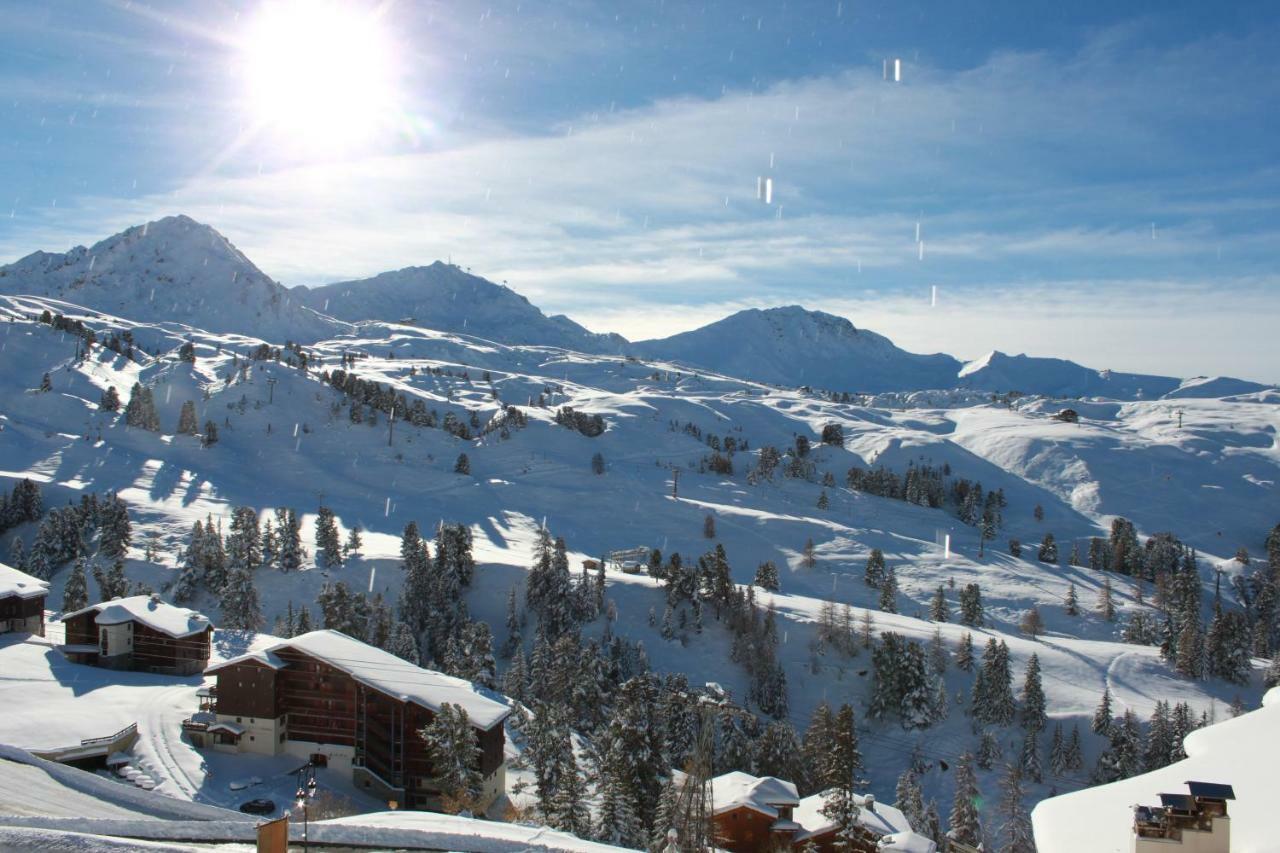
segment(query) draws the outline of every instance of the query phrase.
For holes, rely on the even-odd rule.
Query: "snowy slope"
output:
[[[1275,769],[1280,763],[1280,687],[1267,692],[1261,708],[1190,734],[1183,743],[1188,758],[1158,770],[1106,785],[1042,801],[1031,814],[1039,853],[1075,853],[1086,850],[1096,853],[1127,853],[1131,848],[1134,805],[1160,805],[1160,793],[1186,793],[1186,781],[1216,782],[1232,785],[1237,799],[1228,803],[1232,853],[1270,853],[1280,848],[1275,829]]]
[[[506,343],[554,346],[589,352],[620,352],[628,343],[618,335],[594,334],[563,315],[549,317],[525,298],[507,287],[468,273],[458,267],[437,261],[433,264],[386,272],[365,280],[348,281],[312,288],[298,287],[289,292],[292,297],[315,310],[348,321],[378,321],[410,324],[442,331],[460,333]]]
[[[49,296],[140,322],[181,322],[215,332],[234,332],[275,341],[310,341],[339,332],[342,326],[297,304],[286,289],[262,273],[254,264],[214,229],[180,214],[131,228],[89,247],[77,246],[62,254],[38,251],[0,269],[0,294]]]
[[[745,310],[698,329],[662,339],[636,343],[636,351],[649,357],[669,359],[731,375],[782,386],[808,386],[841,391],[875,392],[893,390],[953,387],[960,362],[944,354],[918,355],[901,350],[883,336],[854,327],[847,319],[795,306]]]
[[[1177,389],[1181,383],[1176,378],[1124,373],[1107,370],[1092,370],[1070,361],[1056,358],[1033,357],[1023,354],[1011,356],[995,350],[980,358],[964,365],[958,375],[960,387],[1000,392],[1016,391],[1058,397],[1097,396],[1120,400],[1156,398]],[[1186,396],[1222,396],[1214,394]]]
[[[236,336],[142,324],[134,333],[159,344],[160,356],[135,363],[99,350],[78,362],[67,335],[29,320],[30,300],[0,300],[0,489],[23,475],[43,483],[50,506],[112,488],[129,504],[135,527],[128,575],[162,589],[172,581],[192,523],[239,505],[297,508],[309,548],[318,502],[333,508],[344,530],[359,522],[366,534],[363,555],[337,571],[260,572],[256,578],[268,623],[289,604],[311,603],[327,576],[397,598],[399,533],[410,519],[430,530],[440,518],[469,524],[479,565],[467,606],[502,636],[506,591],[523,586],[536,529],[543,522],[568,541],[573,566],[608,549],[643,546],[681,552],[687,562],[721,543],[737,583],[749,582],[759,561],[773,559],[781,569],[783,591],[775,596],[794,723],[802,727],[818,702],[866,701],[868,659],[810,652],[824,598],[874,610],[878,595],[862,581],[869,549],[880,547],[898,572],[900,616],[875,612],[876,626],[926,641],[937,626],[950,644],[964,629],[920,619],[940,585],[954,611],[958,586],[981,583],[990,626],[974,637],[1006,639],[1017,679],[1032,651],[1041,656],[1051,717],[1084,728],[1088,761],[1101,746],[1086,724],[1103,688],[1144,716],[1157,698],[1189,701],[1199,712],[1222,708],[1238,694],[1247,707],[1262,696],[1259,677],[1246,687],[1177,678],[1152,648],[1120,644],[1117,626],[1091,612],[1104,577],[1084,569],[1010,557],[1003,544],[1011,536],[1031,545],[1051,530],[1064,546],[1101,533],[1114,513],[1133,518],[1143,536],[1169,528],[1200,549],[1206,574],[1243,544],[1256,554],[1275,519],[1280,398],[1080,403],[1081,424],[1064,424],[1047,417],[1062,404],[1027,398],[1010,409],[985,403],[983,393],[897,398],[891,408],[849,404],[653,359],[642,362],[552,348],[503,345],[466,335],[386,323],[369,323],[308,348],[320,361],[306,372],[273,361],[245,363],[253,342]],[[22,644],[0,650],[0,668],[21,660],[25,683],[0,684],[16,696],[38,684],[46,701],[0,716],[0,741],[59,730],[68,738],[92,736],[79,709],[92,697],[98,723],[139,721],[143,730],[170,731],[194,705],[192,680],[112,675],[118,692]],[[897,471],[923,459],[1006,492],[1009,502],[1001,537],[979,558],[977,534],[948,513],[849,491],[841,487],[848,467],[883,464]],[[746,675],[730,660],[731,636],[719,625],[670,641],[648,622],[651,607],[661,614],[666,594],[651,577],[610,574],[607,595],[618,607],[615,633],[643,642],[655,669],[722,684],[738,697],[746,695]],[[523,407],[529,427],[464,441],[437,429],[351,421],[345,402],[318,377],[351,351],[365,355],[346,368],[435,409],[485,423],[507,403]],[[975,745],[969,721],[959,713],[921,737],[890,723],[862,725],[863,748],[877,798],[891,801],[894,782],[918,743],[931,763],[925,793],[949,804],[952,778],[941,766]],[[687,423],[710,433],[786,448],[799,433],[814,441],[815,481],[782,477],[752,485],[745,477],[756,453],[736,453],[732,476],[698,471],[709,446],[684,430]],[[162,737],[144,737],[141,750],[167,772],[169,791],[204,802],[227,803],[228,756],[209,755],[214,781],[200,767],[202,755]],[[163,432],[131,430],[96,406],[103,388],[114,386],[124,400],[137,379],[153,386]],[[183,401],[220,425],[217,446],[172,433]],[[554,424],[553,413],[562,404],[605,417],[606,432],[593,439]],[[1038,641],[1019,635],[1016,622],[1032,604],[1040,607],[1050,631]],[[1032,798],[1088,784],[1081,774],[1030,787]],[[827,423],[842,425],[846,447],[815,446]],[[188,335],[196,342],[196,364],[181,362],[173,350]],[[1086,613],[1073,619],[1062,611],[1072,582]],[[972,674],[948,672],[948,693],[968,693]],[[53,578],[49,608],[60,608],[66,567]],[[834,476],[827,509],[817,509],[822,472]],[[219,621],[217,599],[203,593],[195,605]],[[1138,607],[1129,589],[1116,588],[1122,615]],[[806,568],[800,551],[812,538],[818,562]],[[471,476],[452,473],[462,451],[471,459]],[[153,536],[160,556],[147,562],[141,549]],[[716,539],[702,536],[706,515],[716,518]],[[593,475],[589,459],[599,451],[607,472]],[[86,322],[116,327],[125,320],[85,316]],[[984,773],[981,789],[994,798],[997,781]],[[945,555],[936,541],[949,530],[953,553]],[[43,372],[50,372],[53,391],[37,392]],[[678,497],[672,494],[672,466],[681,468]],[[543,395],[547,408],[526,405]]]

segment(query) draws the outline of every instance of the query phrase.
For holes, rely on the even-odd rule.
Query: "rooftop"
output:
[[[161,600],[156,595],[137,595],[96,604],[63,616],[62,621],[91,612],[97,612],[94,622],[99,625],[114,625],[134,621],[174,638],[179,638],[202,633],[212,626],[209,618],[193,610],[177,607]]]
[[[800,803],[795,784],[772,776],[758,777],[739,771],[735,771],[713,778],[712,783],[713,814],[719,814],[742,807],[747,807],[771,817],[778,817],[777,807],[796,806]]]
[[[0,562],[0,598],[16,596],[23,599],[31,599],[48,595],[49,586],[48,582],[34,577]]]
[[[859,808],[858,822],[870,832],[878,836],[885,836],[912,831],[911,825],[901,811],[867,796],[854,796]],[[794,819],[802,825],[804,832],[796,840],[820,835],[836,828],[836,823],[822,813],[828,792],[822,792],[803,798],[793,814]]]
[[[501,723],[511,712],[508,706],[486,695],[471,682],[419,667],[385,651],[333,630],[319,630],[300,635],[259,651],[238,657],[207,669],[207,675],[232,664],[253,661],[278,669],[288,666],[276,653],[284,649],[299,651],[343,671],[357,681],[403,702],[411,702],[437,713],[445,703],[461,706],[472,724],[486,731]]]

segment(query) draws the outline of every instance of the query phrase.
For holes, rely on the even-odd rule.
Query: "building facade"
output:
[[[44,611],[48,588],[48,583],[0,562],[0,634],[14,632],[44,635]]]
[[[1227,801],[1236,799],[1231,785],[1188,781],[1189,794],[1167,793],[1160,794],[1161,806],[1136,806],[1134,810],[1133,845],[1131,849],[1136,853],[1230,853],[1230,819],[1227,813]]]
[[[202,672],[208,664],[213,626],[208,618],[194,611],[167,604],[155,594],[134,596],[100,603],[61,617],[66,627],[65,645],[61,647],[65,655],[74,662],[110,668],[159,672],[184,675]]]
[[[737,770],[714,778],[711,782],[712,816],[716,846],[732,853],[747,853],[789,849],[801,826],[793,820],[793,811],[800,803],[795,784],[772,776],[758,777]]]
[[[469,682],[424,669],[336,631],[315,631],[208,668],[206,674],[216,676],[216,685],[207,689],[200,711],[183,724],[196,745],[226,751],[292,755],[351,775],[354,785],[379,798],[410,809],[442,810],[444,805],[425,741],[419,734],[446,702],[463,707],[476,734],[481,753],[479,770],[484,784],[480,807],[485,807],[505,791],[504,721],[509,712],[507,705],[483,695]]]

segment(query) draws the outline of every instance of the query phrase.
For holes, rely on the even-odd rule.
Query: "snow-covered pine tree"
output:
[[[955,794],[952,807],[948,820],[948,838],[975,848],[981,844],[983,835],[978,810],[978,803],[981,799],[974,767],[974,755],[967,752],[960,756],[956,771]]]
[[[1054,564],[1058,563],[1058,547],[1053,535],[1051,532],[1047,532],[1044,536],[1037,553],[1037,558],[1039,562]]]
[[[1173,723],[1169,706],[1166,701],[1158,700],[1149,723],[1143,759],[1144,769],[1148,772],[1166,766],[1173,751]]]
[[[1094,778],[1099,783],[1113,782],[1135,775],[1142,770],[1142,750],[1140,725],[1132,709],[1126,709],[1123,715],[1112,725],[1109,735],[1110,744],[1099,756]]]
[[[984,623],[984,615],[980,589],[977,583],[969,583],[961,589],[959,596],[960,612],[960,620],[963,624],[973,627],[982,627]]]
[[[1001,853],[1036,853],[1030,817],[1023,803],[1025,795],[1020,768],[1013,764],[1006,766],[1005,776],[1002,781],[1002,796],[1000,806],[1000,813],[1003,820]]]
[[[836,784],[834,766],[830,759],[834,751],[835,717],[829,705],[823,700],[813,713],[803,738],[802,753],[806,770],[803,779],[797,782],[803,789],[803,795],[822,791]]]
[[[894,806],[902,813],[912,827],[923,827],[925,810],[920,781],[914,769],[908,767],[899,777],[896,785]]]
[[[974,659],[973,642],[971,633],[967,631],[962,634],[958,644],[956,656],[956,664],[959,669],[966,672],[972,671],[974,663]]]
[[[108,412],[115,413],[119,411],[121,402],[117,389],[113,386],[109,386],[103,393],[100,398],[99,406],[100,410]]]
[[[1041,669],[1037,653],[1033,653],[1029,658],[1026,666],[1020,713],[1022,726],[1029,731],[1037,733],[1043,729],[1046,723],[1046,702],[1042,684]]]
[[[1109,735],[1113,723],[1112,697],[1108,685],[1104,685],[1104,690],[1092,720],[1092,729],[1094,733],[1105,736]]]
[[[881,584],[878,605],[880,610],[887,613],[896,614],[897,610],[896,602],[898,589],[895,569],[890,565],[886,570]]]
[[[359,556],[362,545],[362,528],[358,523],[352,525],[348,532],[347,538],[343,548],[344,557],[348,559],[352,557]]]
[[[998,643],[994,638],[990,638],[984,651],[982,665],[974,684],[971,711],[974,718],[983,723],[998,725],[1007,725],[1015,719],[1016,707],[1011,687],[1008,646],[1002,641]]]
[[[472,809],[478,801],[482,791],[483,780],[479,771],[481,752],[477,736],[464,709],[456,704],[444,703],[437,714],[419,733],[426,743],[432,764],[432,774],[440,788],[445,812],[453,813]]]
[[[1019,769],[1024,777],[1037,783],[1042,782],[1042,762],[1040,746],[1037,731],[1029,730],[1025,733],[1021,749],[1019,761]]]
[[[942,675],[947,670],[950,660],[950,656],[941,632],[940,628],[935,628],[929,644],[928,654],[931,670],[936,675]]]
[[[400,658],[416,665],[420,663],[419,653],[416,640],[411,628],[405,623],[397,620],[392,624],[387,651]]]
[[[816,549],[812,538],[808,538],[805,543],[802,549],[802,564],[807,569],[813,569],[816,565]]]
[[[1107,621],[1114,621],[1116,613],[1112,589],[1109,577],[1105,577],[1103,586],[1099,592],[1097,608],[1098,613]]]
[[[88,606],[88,595],[85,558],[81,556],[75,561],[74,566],[64,585],[62,609],[64,613],[71,613],[82,609]]]
[[[1221,611],[1212,619],[1205,643],[1208,674],[1235,684],[1248,684],[1252,670],[1251,635],[1247,620],[1243,614],[1237,611]]]
[[[301,567],[305,554],[301,543],[300,522],[295,510],[288,507],[281,507],[276,509],[277,562],[281,571],[286,573],[294,571]]]
[[[331,509],[322,505],[318,510],[315,528],[315,543],[317,562],[327,568],[336,568],[341,567],[343,560],[340,535],[338,529],[335,515]]]
[[[1074,724],[1071,734],[1067,742],[1064,759],[1065,767],[1068,772],[1076,772],[1082,769],[1084,763],[1083,752],[1078,724]]]
[[[470,461],[466,453],[460,453],[456,460],[453,473],[463,475],[471,475]]]
[[[1066,742],[1064,738],[1060,721],[1054,727],[1049,755],[1049,762],[1050,772],[1056,776],[1062,776],[1067,772],[1066,761]]]
[[[930,603],[930,620],[936,622],[942,622],[944,623],[949,621],[949,608],[947,603],[943,586],[939,585]]]
[[[977,765],[980,769],[989,770],[1002,758],[1002,750],[998,739],[993,731],[983,731],[980,737],[976,759]]]
[[[777,592],[780,588],[778,570],[776,564],[772,561],[767,560],[760,563],[756,571],[753,583],[762,589],[772,592]]]
[[[1079,612],[1078,598],[1075,583],[1070,582],[1064,610],[1067,615],[1072,616],[1077,616]]]
[[[230,570],[221,594],[222,628],[231,630],[256,631],[263,625],[263,619],[258,594],[250,570],[243,565]]]

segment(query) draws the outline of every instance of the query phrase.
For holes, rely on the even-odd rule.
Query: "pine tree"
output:
[[[471,473],[470,461],[466,453],[461,453],[457,459],[453,470],[455,474],[470,475]]]
[[[340,535],[338,530],[334,513],[327,507],[321,506],[318,511],[315,529],[315,542],[317,561],[326,567],[331,568],[341,567],[343,560]]]
[[[1094,733],[1105,736],[1110,733],[1112,722],[1112,699],[1108,684],[1105,688],[1092,720],[1092,729]]]
[[[286,573],[295,571],[301,567],[305,553],[301,544],[300,522],[295,510],[287,507],[276,508],[276,560],[281,571]]]
[[[949,830],[947,834],[949,838],[975,848],[981,844],[983,835],[979,818],[978,805],[981,799],[974,770],[974,755],[966,752],[960,758],[956,771],[956,785],[954,801],[948,820]]]
[[[183,435],[188,435],[195,436],[199,431],[199,426],[193,401],[189,400],[184,402],[181,408],[177,428],[177,433]]]
[[[1046,701],[1042,686],[1041,670],[1037,654],[1033,653],[1028,659],[1021,699],[1021,721],[1024,728],[1031,732],[1037,733],[1043,729],[1046,723]]]
[[[1069,772],[1076,772],[1082,769],[1084,761],[1081,740],[1078,725],[1073,725],[1072,733],[1066,747],[1064,759],[1065,768]]]
[[[219,440],[219,434],[217,426],[212,420],[206,420],[204,427],[203,437],[202,442],[204,447],[210,447],[216,444]]]
[[[816,549],[812,538],[808,538],[802,550],[802,563],[806,569],[813,569],[816,565]]]
[[[821,492],[816,505],[819,510],[825,510],[829,508],[829,501],[826,490],[824,488]]]
[[[628,766],[625,756],[620,753],[623,747],[620,741],[613,741],[602,759],[599,789],[600,803],[594,837],[601,842],[614,845],[641,846],[644,828],[635,807],[635,799],[626,774]],[[666,814],[655,822],[655,832],[664,835],[675,824],[674,814]],[[677,789],[670,784],[664,791],[664,801],[669,799],[665,811],[672,812],[676,811]]]
[[[894,806],[902,813],[912,827],[924,827],[924,809],[923,797],[919,778],[914,769],[909,768],[900,775],[896,786]]]
[[[960,620],[963,624],[974,627],[982,627],[984,623],[984,615],[980,589],[977,583],[971,583],[963,587],[959,595],[960,613]]]
[[[1109,576],[1105,577],[1103,586],[1100,591],[1098,601],[1097,610],[1102,617],[1107,621],[1114,621],[1116,613]]]
[[[1049,756],[1049,765],[1051,773],[1056,776],[1063,776],[1067,772],[1066,755],[1066,742],[1064,738],[1061,723],[1056,723],[1053,732]]]
[[[760,563],[756,571],[753,583],[762,589],[772,592],[776,592],[780,589],[778,569],[774,562],[766,560]]]
[[[880,588],[879,603],[879,608],[882,612],[897,614],[896,600],[897,596],[897,589],[896,574],[894,569],[891,565],[886,571]]]
[[[1264,686],[1269,689],[1280,685],[1280,650],[1278,650],[1272,659],[1264,674]]]
[[[978,768],[985,770],[991,770],[995,763],[1001,759],[1002,753],[999,741],[992,731],[983,731],[981,735],[976,759]]]
[[[1109,733],[1109,747],[1100,754],[1094,776],[1097,783],[1106,783],[1130,777],[1142,770],[1142,756],[1140,727],[1136,717],[1131,709],[1127,709],[1120,719],[1113,724]]]
[[[983,655],[983,662],[974,684],[971,708],[974,718],[983,724],[1008,725],[1015,718],[1016,708],[1011,688],[1011,674],[1009,668],[1008,646],[1002,641],[998,643],[992,637],[988,642]]]
[[[823,700],[815,710],[803,738],[802,751],[806,772],[801,784],[805,795],[826,789],[836,784],[832,761],[828,760],[834,749],[834,735],[835,717],[829,705]]]
[[[362,530],[359,524],[354,524],[349,530],[347,539],[344,548],[344,556],[347,558],[358,556],[362,547]]]
[[[1035,853],[1035,848],[1030,817],[1023,803],[1024,793],[1020,769],[1012,764],[1007,766],[1005,776],[1002,782],[1002,797],[1000,807],[1000,812],[1003,819],[1001,853]]]
[[[859,632],[859,642],[864,649],[870,649],[875,639],[875,620],[870,610],[864,608],[860,617]]]
[[[1206,639],[1206,658],[1208,674],[1236,684],[1248,684],[1252,669],[1251,639],[1249,627],[1245,615],[1237,611],[1224,611],[1218,613],[1212,620]]]
[[[1149,723],[1144,754],[1144,769],[1150,771],[1158,769],[1167,765],[1173,752],[1173,721],[1168,703],[1162,700],[1158,700]]]
[[[99,408],[103,411],[115,413],[119,411],[121,401],[117,389],[113,386],[109,386],[100,397]]]
[[[958,646],[956,657],[956,664],[959,669],[966,672],[972,671],[974,663],[974,656],[972,636],[971,633],[966,631],[961,636]]]
[[[936,628],[931,638],[929,648],[929,658],[931,669],[935,675],[941,675],[946,672],[950,659],[940,628]]]
[[[1065,613],[1070,616],[1077,616],[1079,612],[1078,598],[1075,584],[1071,581],[1066,599]]]
[[[1046,533],[1038,550],[1037,558],[1040,562],[1054,564],[1058,563],[1058,547],[1052,533]]]
[[[1037,731],[1028,730],[1024,737],[1019,760],[1019,770],[1026,778],[1038,783],[1042,781],[1042,762]]]
[[[263,620],[258,595],[250,569],[241,565],[231,570],[221,596],[222,627],[226,629],[248,631],[256,631],[262,626]]]
[[[452,813],[471,809],[480,799],[483,781],[479,771],[481,752],[477,736],[465,710],[459,705],[444,703],[431,721],[418,733],[426,743],[432,764],[432,774],[440,788],[446,811]]]
[[[296,635],[301,635],[314,630],[309,609],[305,606],[301,608],[298,614],[296,626]]]
[[[930,620],[936,622],[947,622],[949,619],[949,609],[947,603],[943,586],[939,585],[931,601],[930,610]]]
[[[1020,558],[1022,551],[1022,544],[1018,538],[1010,538],[1008,544],[1009,554],[1015,558]]]
[[[150,431],[159,431],[159,421],[155,409],[153,395],[151,389],[135,382],[130,393],[130,398],[125,410],[126,425]]]
[[[88,606],[88,596],[85,558],[82,556],[76,560],[72,571],[68,576],[64,586],[62,609],[64,613],[76,612]]]
[[[867,560],[864,575],[867,586],[878,589],[882,587],[885,575],[885,561],[882,551],[878,548],[873,548]]]

